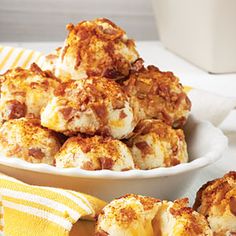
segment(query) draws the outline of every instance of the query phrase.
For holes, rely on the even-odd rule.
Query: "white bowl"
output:
[[[16,158],[12,158],[0,157],[0,171],[6,174],[28,183],[38,185],[60,187],[84,192],[101,198],[105,200],[110,200],[116,197],[129,193],[134,193],[146,195],[164,199],[175,199],[183,195],[194,180],[195,174],[202,168],[217,161],[222,155],[227,146],[228,140],[223,134],[221,130],[215,127],[210,122],[200,121],[190,116],[185,128],[186,139],[188,146],[188,151],[190,160],[188,163],[180,164],[176,166],[167,168],[158,168],[151,170],[132,170],[124,172],[116,172],[107,170],[91,171],[82,170],[77,168],[60,169],[55,167],[44,164],[32,164]]]

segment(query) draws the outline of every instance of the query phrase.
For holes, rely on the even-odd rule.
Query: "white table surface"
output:
[[[164,48],[159,41],[146,41],[144,42],[137,42],[137,46],[141,57],[145,59],[146,65],[153,64],[157,66],[162,70],[169,70],[174,72],[180,79],[183,84],[203,89],[226,96],[236,97],[236,74],[220,74],[216,75],[208,73],[180,58]],[[200,186],[207,181],[220,176],[231,170],[236,170],[236,110],[233,110],[220,126],[220,127],[229,139],[229,147],[225,152],[221,160],[214,164],[203,169],[201,174],[192,186],[186,195],[192,201],[195,196],[195,193]],[[0,43],[3,45],[24,47],[45,52],[49,52],[55,48],[63,44],[60,42],[40,42],[10,43]]]

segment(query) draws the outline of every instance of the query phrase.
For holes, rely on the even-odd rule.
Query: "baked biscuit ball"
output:
[[[120,141],[108,137],[106,138],[100,136],[86,137],[82,137],[78,136],[76,137],[72,137],[67,140],[61,148],[55,158],[56,160],[56,166],[64,168],[71,167],[78,167],[82,169],[89,170],[99,170],[106,169],[116,171],[122,171],[127,170],[134,169],[134,165],[131,153],[126,145]]]
[[[68,36],[65,41],[56,66],[56,74],[61,80],[66,81],[73,79],[76,80],[92,76],[101,76],[112,79],[119,79],[128,75],[133,62],[137,60],[139,56],[136,50],[134,41],[127,38],[126,33],[112,22],[105,18],[101,18],[90,21],[83,21],[76,25],[68,24],[67,28],[69,32]]]
[[[161,206],[157,214],[152,223],[154,230],[154,236],[164,235],[167,236],[213,236],[213,233],[209,226],[207,221],[204,216],[193,210],[192,208],[188,207],[188,199],[186,198],[184,199],[180,199],[173,202],[167,201],[162,201]]]
[[[147,69],[143,67],[143,68],[136,72],[132,72],[128,80],[125,81],[123,86],[128,95],[131,97],[132,106],[133,106],[137,114],[139,114],[140,119],[151,119],[149,118],[159,119],[163,121],[167,124],[172,126],[176,128],[183,126],[188,116],[191,107],[191,103],[177,77],[171,72],[161,72],[157,67],[153,66],[148,66]]]
[[[134,136],[130,138],[127,142],[127,144],[130,148],[134,161],[135,165],[141,169],[151,169],[161,167],[167,167],[174,166],[178,164],[187,162],[188,158],[187,147],[183,130],[179,129],[174,129],[163,122],[159,120],[142,120],[137,126],[134,131]]]
[[[160,206],[160,200],[154,198],[137,195],[133,194],[130,194],[125,196],[118,199],[114,200],[106,206],[104,208],[101,214],[99,215],[96,228],[95,236],[103,236],[107,235],[112,236],[154,236],[152,222],[156,215]]]
[[[168,236],[181,236],[185,235],[198,236],[213,236],[212,232],[206,220],[203,216],[189,208],[187,199],[183,199],[175,201],[176,202],[161,201],[157,199],[133,194],[129,194],[119,199],[114,200],[104,208],[98,218],[95,236],[102,236],[108,235],[113,236],[161,236],[159,235]]]
[[[40,126],[40,121],[35,119],[19,118],[21,119],[14,119],[4,122],[0,129],[0,155],[7,157],[16,157],[32,163],[44,163],[52,165],[55,163],[54,158],[55,155],[60,148],[60,143],[55,133],[47,129]]]
[[[55,92],[55,96],[51,98],[47,105],[43,110],[41,114],[41,121],[42,125],[58,132],[62,132],[66,135],[73,135],[79,132],[91,135],[97,134],[101,134],[105,136],[109,136],[120,139],[129,135],[133,130],[136,123],[132,108],[129,104],[128,98],[119,85],[114,81],[108,80],[102,77],[90,77],[84,80],[71,81],[62,84]]]
[[[194,206],[196,210],[207,218],[208,222],[214,233],[214,236],[236,235],[236,172],[230,172],[221,178],[211,181],[202,186],[198,192],[196,198]]]
[[[36,118],[39,118],[41,109],[46,105],[50,96],[52,96],[54,90],[59,84],[56,78],[48,71],[42,71],[36,64],[32,64],[30,70],[26,69],[18,68],[10,70],[1,76],[1,86],[0,109],[0,117],[2,122],[11,119],[15,119],[28,116]]]

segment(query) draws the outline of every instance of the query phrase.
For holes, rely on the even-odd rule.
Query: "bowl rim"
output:
[[[71,177],[90,179],[114,179],[118,180],[125,179],[140,179],[162,177],[172,176],[202,168],[215,162],[221,158],[224,152],[228,145],[228,139],[219,128],[216,127],[208,121],[203,121],[198,119],[190,114],[191,120],[199,125],[201,124],[208,128],[215,132],[214,140],[217,145],[215,145],[214,149],[209,151],[203,155],[197,158],[192,161],[186,163],[182,163],[175,166],[169,167],[161,167],[149,170],[137,170],[139,169],[124,171],[98,170],[94,171],[84,170],[77,167],[69,168],[60,168],[46,164],[41,163],[37,164],[27,162],[18,158],[0,157],[0,165],[11,167],[28,171],[38,172],[42,173],[49,174]]]

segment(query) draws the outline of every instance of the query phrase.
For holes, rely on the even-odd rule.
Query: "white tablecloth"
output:
[[[210,74],[198,68],[175,55],[164,48],[160,42],[154,41],[148,42],[138,42],[137,45],[141,57],[145,59],[146,65],[153,64],[157,66],[162,70],[169,70],[174,72],[180,79],[183,84],[203,89],[226,96],[236,97],[236,74],[222,74],[218,75]],[[220,176],[231,170],[236,170],[236,110],[233,110],[222,124],[220,127],[229,139],[229,147],[225,152],[221,160],[211,166],[204,168],[186,195],[192,201],[198,188],[207,181]],[[7,43],[0,43],[2,44],[12,46],[16,46],[28,48],[46,52],[48,52],[57,47],[63,44],[59,42],[37,42],[33,43],[29,42],[21,43]]]

